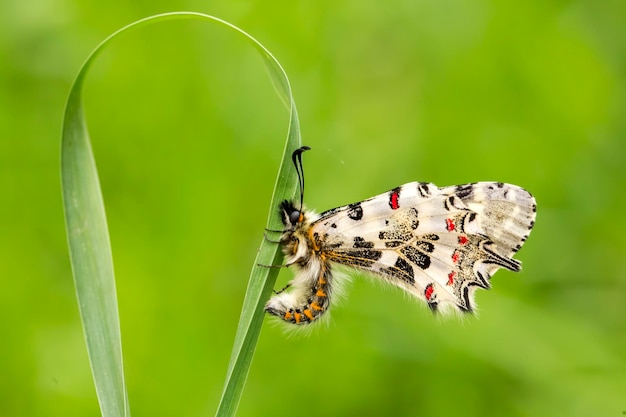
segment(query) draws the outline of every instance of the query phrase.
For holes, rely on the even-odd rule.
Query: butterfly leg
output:
[[[275,240],[268,237],[267,233],[264,233],[264,239],[268,242],[278,244],[282,241],[279,240]],[[270,230],[265,229],[269,232]],[[275,231],[271,231],[272,232],[277,232]]]
[[[273,290],[274,294],[278,295],[279,294],[283,292],[292,286],[292,285],[293,284],[289,283],[286,285],[281,289],[277,291],[275,290]]]
[[[279,240],[275,240],[268,237],[268,233],[280,233],[281,235],[286,231],[282,230],[278,230],[265,228],[264,239],[269,242],[278,244],[279,243],[281,242],[279,238]]]
[[[257,266],[267,268],[282,268],[289,267],[289,265],[267,265],[259,263],[257,263]]]

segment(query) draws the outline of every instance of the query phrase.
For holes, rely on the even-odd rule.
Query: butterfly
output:
[[[431,183],[411,182],[371,198],[317,214],[303,207],[304,176],[301,153],[311,148],[304,146],[293,152],[292,159],[299,178],[300,201],[282,201],[279,210],[284,227],[279,242],[285,255],[286,266],[296,269],[295,277],[285,288],[272,296],[265,306],[267,312],[289,323],[303,325],[318,321],[329,308],[334,294],[335,265],[342,265],[364,271],[396,286],[424,301],[433,312],[450,305],[463,312],[474,311],[474,293],[477,288],[490,289],[490,277],[500,268],[518,272],[522,264],[512,257],[522,246],[534,225],[537,204],[530,193],[519,186],[497,182],[481,182],[440,188]]]

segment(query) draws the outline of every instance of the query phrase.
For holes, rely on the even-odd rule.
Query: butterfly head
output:
[[[285,227],[285,230],[293,230],[300,224],[304,221],[304,215],[302,211],[302,207],[298,208],[295,205],[293,201],[286,200],[281,203],[280,208],[280,213],[282,222]]]
[[[310,241],[309,230],[311,226],[311,221],[315,219],[315,214],[296,207],[297,202],[286,200],[280,204],[280,215],[284,226],[284,230],[280,240],[285,254],[288,258],[288,262],[306,262],[309,258],[307,249],[310,245]]]

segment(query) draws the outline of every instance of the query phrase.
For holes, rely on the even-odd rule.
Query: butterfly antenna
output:
[[[292,155],[292,159],[298,176],[300,192],[300,208],[299,210],[301,214],[303,207],[304,185],[304,173],[302,163],[302,153],[306,151],[312,149],[307,146],[302,146],[294,151]]]

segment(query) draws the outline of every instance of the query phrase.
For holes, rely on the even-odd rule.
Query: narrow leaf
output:
[[[276,90],[290,112],[289,130],[280,168],[273,193],[267,227],[272,229],[281,228],[272,214],[280,201],[293,196],[296,188],[296,181],[290,166],[290,152],[300,146],[300,134],[297,114],[288,79],[280,64],[262,44],[236,26],[213,16],[189,12],[177,12],[152,16],[133,23],[112,34],[95,49],[84,63],[71,89],[65,110],[61,152],[61,173],[67,234],[77,298],[91,366],[102,415],[106,417],[130,416],[130,412],[124,378],[120,329],[113,264],[103,199],[83,109],[83,84],[89,68],[96,58],[109,43],[120,35],[144,25],[172,19],[199,19],[218,24],[240,35],[261,54]],[[264,317],[263,306],[273,287],[278,270],[257,266],[278,264],[283,260],[277,245],[263,240],[252,270],[236,335],[223,393],[217,412],[218,417],[234,416],[240,400]]]

